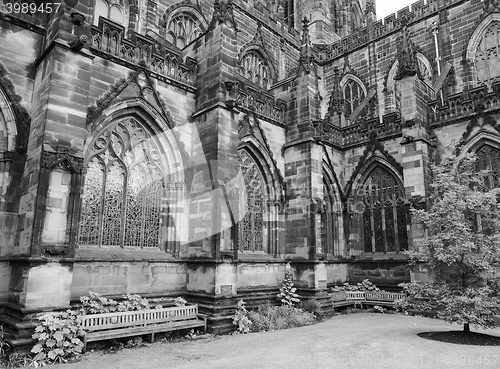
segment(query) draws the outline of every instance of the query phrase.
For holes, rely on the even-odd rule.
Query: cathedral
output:
[[[30,339],[31,313],[67,308],[91,291],[114,298],[128,293],[150,298],[182,296],[208,316],[210,331],[217,333],[232,330],[231,318],[237,301],[243,299],[251,307],[275,300],[288,262],[300,297],[316,300],[328,311],[332,286],[367,279],[386,290],[396,290],[401,282],[426,280],[425,269],[409,265],[404,251],[418,248],[426,230],[412,218],[410,209],[429,207],[431,164],[457,147],[461,153],[476,152],[479,167],[492,169],[491,186],[499,185],[500,155],[500,0],[421,0],[377,21],[375,0],[57,0],[53,3],[36,0],[0,0],[0,320],[20,345]]]

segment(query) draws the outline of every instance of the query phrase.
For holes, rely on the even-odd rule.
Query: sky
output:
[[[380,20],[393,13],[395,13],[399,10],[417,1],[418,0],[376,0],[376,7],[377,19]]]

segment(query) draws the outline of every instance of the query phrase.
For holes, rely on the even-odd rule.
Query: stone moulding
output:
[[[403,26],[420,21],[424,18],[429,16],[444,8],[449,8],[456,5],[452,3],[440,7],[438,0],[428,0],[424,5],[424,0],[420,0],[412,4],[412,10],[410,11],[408,6],[400,10],[396,13],[390,15],[384,18],[384,21],[380,20],[376,22],[371,26],[371,30],[367,27],[361,29],[354,33],[349,35],[334,43],[329,45],[315,45],[315,50],[316,58],[320,64],[324,64],[368,43],[371,39],[377,39],[385,36],[390,33],[400,30]]]
[[[246,113],[254,113],[257,118],[264,120],[284,128],[284,123],[286,104],[282,99],[275,99],[272,95],[257,87],[252,87],[249,81],[246,83],[242,81],[241,78],[235,82],[236,100],[236,107]]]
[[[441,104],[439,100],[435,100],[428,103],[428,123],[434,128],[455,123],[462,120],[466,120],[467,118],[476,114],[477,108],[480,104],[484,106],[484,111],[489,113],[500,109],[500,81],[493,84],[491,93],[488,91],[486,86],[481,86],[449,96],[444,105]]]
[[[56,257],[60,257],[65,256],[68,252],[71,246],[67,245],[43,245],[42,248],[42,256]]]
[[[123,38],[124,32],[124,27],[107,19],[101,18],[100,27],[92,26],[91,32],[90,51],[95,54],[112,61],[134,69],[141,64],[151,72],[165,81],[191,92],[195,91],[196,68],[197,68],[195,59],[188,58],[189,63],[182,64],[179,59],[179,55],[170,50],[164,48],[161,54],[158,54],[155,49],[157,45],[153,39],[138,34],[134,34],[134,42]]]
[[[383,122],[380,124],[379,117],[375,117],[367,119],[358,119],[356,123],[345,127],[339,127],[332,124],[325,120],[313,122],[316,130],[315,140],[321,140],[340,149],[345,149],[363,145],[371,140],[371,135],[374,134],[381,139],[385,139],[402,136],[402,121],[397,111],[383,116]]]

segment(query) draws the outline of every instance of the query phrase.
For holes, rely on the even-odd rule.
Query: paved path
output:
[[[471,369],[486,368],[500,369],[500,347],[487,347],[460,345],[444,343],[422,339],[416,335],[420,332],[444,330],[460,330],[460,326],[451,326],[441,321],[426,318],[387,314],[363,313],[337,316],[321,323],[310,326],[292,329],[243,335],[211,337],[192,341],[156,343],[139,348],[122,350],[112,354],[91,353],[84,356],[80,363],[57,365],[52,368],[61,369],[161,369],[165,368],[192,369],[239,369],[282,368],[291,369],[342,368],[381,369],[428,369],[435,368],[454,369],[467,368]],[[500,328],[486,332],[500,337]]]

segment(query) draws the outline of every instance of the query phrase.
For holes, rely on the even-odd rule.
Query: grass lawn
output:
[[[199,369],[222,368],[226,369],[241,368],[302,368],[363,368],[411,369],[442,368],[456,369],[461,368],[500,368],[500,350],[498,346],[474,346],[432,341],[417,336],[419,332],[460,330],[461,326],[448,324],[434,319],[393,314],[360,313],[360,314],[339,315],[318,324],[286,330],[230,336],[210,336],[190,341],[171,342],[147,344],[141,347],[121,350],[111,354],[92,352],[85,355],[79,363],[55,365],[55,369],[153,369],[160,368]],[[500,329],[483,331],[471,327],[472,331],[490,334],[500,337]]]

